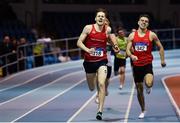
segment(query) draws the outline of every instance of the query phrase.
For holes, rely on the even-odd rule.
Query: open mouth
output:
[[[147,24],[142,24],[143,27],[147,26],[145,25]]]
[[[101,20],[99,20],[99,22],[104,22]]]

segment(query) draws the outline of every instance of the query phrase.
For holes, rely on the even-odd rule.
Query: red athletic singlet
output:
[[[137,66],[142,66],[146,65],[150,63],[152,63],[153,57],[151,51],[152,53],[152,41],[150,41],[149,34],[150,36],[150,32],[151,31],[147,30],[144,36],[145,37],[141,37],[139,36],[137,31],[135,31],[135,33],[134,38],[132,43],[133,45],[134,51],[134,55],[138,57],[138,60],[133,62],[134,65]]]
[[[88,35],[84,44],[85,44],[86,47],[90,48],[94,48],[97,50],[92,54],[90,54],[86,52],[84,52],[84,60],[90,62],[94,62],[103,60],[107,59],[106,50],[106,46],[107,38],[105,25],[103,28],[101,32],[97,32],[94,26],[95,25],[92,25],[92,29],[90,33]]]

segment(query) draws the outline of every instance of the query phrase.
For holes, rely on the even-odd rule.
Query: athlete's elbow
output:
[[[79,45],[80,44],[76,43],[76,46],[79,47]]]
[[[80,42],[78,41],[76,45],[78,45],[76,46],[80,48]]]
[[[164,52],[164,50],[163,46],[160,46],[159,48],[159,52]]]

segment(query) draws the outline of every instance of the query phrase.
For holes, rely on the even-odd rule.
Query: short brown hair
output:
[[[108,18],[108,13],[106,9],[102,8],[98,8],[97,10],[96,8],[96,15],[94,16],[96,16],[98,12],[102,12],[105,13],[105,17]]]
[[[148,19],[150,22],[150,16],[147,14],[141,14],[139,17],[139,19],[143,17],[149,18]]]
[[[125,31],[123,30],[125,29],[121,26],[118,26],[116,29],[116,33],[117,33],[121,30]]]

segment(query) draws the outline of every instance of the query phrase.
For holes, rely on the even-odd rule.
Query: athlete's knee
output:
[[[149,73],[145,75],[145,80],[148,82],[152,82],[154,77],[153,74]]]
[[[102,82],[98,84],[99,89],[101,90],[105,88],[105,83],[102,83]]]
[[[148,87],[153,85],[153,79],[146,79],[145,82],[146,86],[148,86]]]
[[[125,72],[125,67],[123,66],[121,67],[120,68],[120,74],[124,74]]]
[[[98,78],[100,77],[102,78],[98,80],[100,80],[107,77],[107,66],[101,66],[98,70],[98,76],[97,74]]]
[[[145,82],[146,87],[151,88],[153,85],[153,81],[151,82]]]
[[[153,86],[153,75],[151,74],[147,74],[145,78],[145,82],[146,86],[150,88],[151,87]]]
[[[118,73],[122,74],[120,75],[125,74],[125,70],[120,70],[120,72]]]

